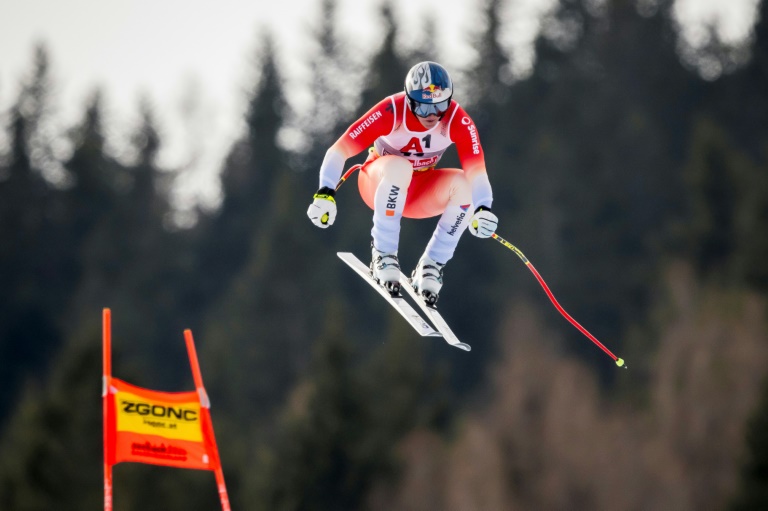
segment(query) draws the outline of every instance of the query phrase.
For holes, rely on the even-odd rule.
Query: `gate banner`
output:
[[[135,386],[113,377],[108,392],[108,430],[113,432],[111,440],[107,446],[107,462],[111,465],[121,462],[134,462],[193,469],[216,470],[218,461],[213,441],[205,431],[211,431],[209,424],[210,418],[206,408],[201,406],[198,393],[194,391],[173,393],[153,391]]]
[[[113,511],[113,465],[122,462],[132,462],[213,471],[221,504],[222,511],[230,511],[230,505],[210,414],[210,403],[205,390],[191,330],[184,331],[189,361],[196,390],[183,392],[161,392],[136,386],[112,376],[111,350],[112,346],[111,323],[111,311],[107,307],[103,311],[103,363],[102,386],[104,458],[104,511]]]

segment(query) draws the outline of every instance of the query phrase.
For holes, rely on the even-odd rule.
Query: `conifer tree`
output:
[[[391,3],[384,3],[381,8],[380,17],[384,30],[382,41],[377,51],[369,61],[368,69],[365,74],[366,80],[363,86],[360,108],[357,108],[360,116],[379,101],[388,96],[403,90],[405,76],[408,70],[415,62],[409,65],[398,54],[396,48],[396,39],[398,35],[397,26],[392,10]]]
[[[312,35],[318,48],[311,58],[310,65],[310,83],[312,83],[312,104],[305,115],[300,116],[299,122],[309,139],[310,146],[306,152],[306,166],[310,171],[312,183],[315,188],[316,178],[315,172],[327,149],[352,120],[360,99],[356,92],[367,85],[363,78],[364,67],[359,63],[360,57],[345,48],[349,46],[342,40],[340,26],[336,20],[338,9],[338,0],[321,0],[320,5],[320,20]]]
[[[261,81],[251,101],[249,131],[232,153],[246,155],[241,161],[230,160],[222,178],[227,192],[221,210],[211,224],[204,255],[209,274],[200,277],[208,280],[217,279],[221,294],[213,296],[203,336],[212,342],[203,351],[216,369],[210,383],[212,394],[239,418],[242,412],[264,418],[281,401],[300,368],[306,365],[308,345],[313,341],[312,317],[323,314],[323,303],[316,308],[300,307],[303,298],[319,288],[315,280],[321,276],[305,262],[318,247],[313,245],[307,233],[312,226],[305,217],[306,201],[296,194],[298,175],[287,168],[286,154],[276,143],[277,132],[284,123],[285,110],[275,108],[283,103],[283,86],[276,72],[271,46],[267,45]],[[243,410],[237,403],[250,402],[258,412]]]
[[[313,361],[308,375],[306,399],[300,408],[289,412],[282,422],[281,432],[257,473],[258,481],[253,501],[258,503],[258,509],[290,510],[365,509],[365,497],[376,479],[391,470],[391,438],[386,433],[386,426],[376,421],[371,402],[356,366],[352,344],[338,322],[329,319],[322,338],[315,344]],[[341,313],[337,304],[331,308],[332,318]],[[400,415],[386,418],[391,421]]]
[[[64,192],[63,203],[65,220],[62,229],[70,247],[67,263],[74,285],[67,303],[64,329],[71,332],[76,330],[81,321],[86,321],[92,314],[108,304],[112,297],[104,295],[119,285],[125,262],[120,256],[122,247],[118,243],[123,225],[117,224],[117,212],[125,207],[124,200],[130,188],[129,174],[123,166],[107,154],[103,109],[103,95],[97,90],[89,99],[81,120],[70,132],[73,153],[64,164],[71,177],[72,186]]]
[[[473,106],[478,112],[475,119],[481,134],[485,140],[489,140],[492,133],[491,126],[494,128],[493,132],[498,132],[504,125],[499,115],[503,110],[503,106],[509,98],[509,85],[511,84],[510,59],[499,43],[499,39],[502,34],[501,27],[500,10],[502,5],[500,0],[486,0],[484,8],[485,25],[479,33],[474,36],[477,42],[474,46],[476,53],[476,62],[469,73],[471,88],[466,95]]]
[[[749,164],[733,150],[722,130],[710,120],[703,119],[698,121],[692,144],[690,161],[686,169],[686,176],[689,190],[687,195],[690,201],[688,221],[684,229],[689,243],[687,252],[698,268],[702,276],[715,277],[722,282],[724,278],[730,281],[733,276],[729,270],[737,247],[737,220],[744,194],[750,186],[747,179],[749,172],[745,167]]]
[[[11,108],[8,130],[9,152],[0,175],[0,236],[5,241],[0,249],[0,337],[0,358],[13,361],[0,376],[0,411],[6,410],[18,388],[19,379],[29,371],[41,369],[58,346],[61,338],[57,329],[56,311],[59,302],[66,293],[66,279],[62,272],[63,248],[55,235],[56,227],[60,220],[60,212],[57,208],[59,191],[46,179],[47,171],[59,169],[51,151],[53,134],[50,130],[51,95],[53,86],[47,50],[43,47],[37,47],[30,75],[23,80],[20,94]]]
[[[135,155],[134,161],[124,169],[128,180],[128,187],[115,203],[110,227],[99,233],[98,244],[113,247],[110,256],[111,266],[119,268],[120,278],[111,290],[102,290],[101,299],[109,295],[116,312],[116,321],[122,322],[122,334],[135,340],[131,347],[134,356],[150,361],[146,384],[160,388],[177,388],[188,374],[183,364],[167,365],[167,360],[183,361],[185,357],[181,334],[184,328],[194,328],[194,310],[190,311],[183,306],[185,295],[195,289],[198,279],[178,266],[185,257],[184,251],[189,249],[182,232],[170,229],[168,221],[171,212],[170,193],[174,171],[160,168],[158,159],[163,143],[156,115],[147,98],[139,103],[139,121],[131,137],[131,150]]]
[[[68,189],[65,198],[67,210],[67,224],[68,236],[73,244],[78,247],[77,262],[79,276],[86,270],[82,257],[87,255],[85,245],[90,237],[100,226],[105,224],[121,194],[125,193],[129,186],[128,176],[124,169],[112,158],[107,155],[105,133],[105,127],[103,123],[103,95],[97,91],[91,96],[81,121],[71,132],[72,143],[74,147],[71,157],[65,162],[65,166],[72,177],[72,187]],[[102,267],[98,263],[93,269]]]
[[[277,145],[278,133],[282,127],[287,110],[281,78],[276,65],[273,45],[269,37],[265,37],[255,60],[259,73],[259,77],[250,94],[247,111],[245,115],[246,132],[233,146],[222,170],[221,176],[223,199],[220,208],[201,222],[201,229],[204,233],[205,242],[201,249],[200,267],[205,269],[206,274],[202,276],[207,296],[214,297],[229,285],[233,276],[242,269],[247,260],[252,256],[253,240],[264,234],[269,225],[270,212],[274,199],[272,192],[275,183],[286,164],[286,155]]]
[[[101,360],[97,329],[90,329],[86,335],[72,340],[60,359],[48,384],[27,388],[0,441],[4,455],[0,461],[0,508],[9,511],[41,511],[55,509],[70,511],[99,507],[103,501],[102,468],[101,412],[99,378]]]

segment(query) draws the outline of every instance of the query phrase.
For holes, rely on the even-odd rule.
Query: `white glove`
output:
[[[487,238],[494,234],[498,223],[498,219],[496,215],[492,213],[489,209],[481,206],[476,211],[470,222],[469,229],[472,234],[480,238]]]
[[[311,221],[317,226],[321,228],[326,228],[334,223],[337,213],[337,209],[335,200],[332,194],[332,190],[320,189],[314,196],[314,200],[307,210],[307,214]]]

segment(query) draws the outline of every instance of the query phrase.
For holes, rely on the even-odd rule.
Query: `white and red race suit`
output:
[[[334,188],[340,178],[345,160],[373,146],[375,151],[366,163],[369,163],[378,157],[391,154],[401,156],[411,161],[415,172],[424,172],[423,179],[428,181],[435,178],[440,171],[436,166],[444,152],[451,144],[455,144],[463,171],[472,188],[472,202],[475,208],[482,206],[491,207],[492,193],[486,170],[483,150],[475,124],[471,118],[457,102],[453,101],[439,123],[431,129],[424,128],[406,104],[405,92],[401,92],[384,99],[351,125],[329,150],[320,170],[320,186]],[[372,190],[360,189],[366,203],[371,203],[365,198],[372,195]],[[412,216],[408,214],[408,204],[406,204],[405,218],[424,218],[424,216]],[[409,203],[418,199],[412,193]],[[436,212],[438,208],[422,208]]]
[[[427,129],[411,111],[404,91],[385,98],[352,124],[327,152],[320,169],[320,187],[334,188],[341,176],[346,160],[372,147],[368,158],[361,169],[358,185],[363,201],[374,210],[374,226],[372,233],[376,247],[383,252],[397,251],[400,218],[425,218],[443,215],[426,253],[434,260],[443,263],[452,257],[458,238],[465,229],[474,210],[480,206],[491,207],[493,196],[486,169],[483,150],[475,123],[459,104],[453,101],[438,123]],[[391,183],[384,180],[384,162],[392,161],[388,157],[404,158],[410,162],[412,171],[405,181]],[[462,169],[439,168],[437,163],[451,144],[456,146]]]

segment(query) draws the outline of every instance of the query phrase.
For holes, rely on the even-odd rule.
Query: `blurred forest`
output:
[[[510,56],[499,46],[503,0],[477,2],[486,24],[466,36],[477,53],[476,65],[457,70],[428,40],[440,29],[428,25],[420,49],[404,54],[396,45],[397,23],[387,3],[376,13],[386,32],[375,55],[357,56],[333,21],[336,0],[325,0],[315,27],[318,54],[310,55],[316,104],[307,112],[291,112],[273,44],[267,36],[252,59],[259,78],[251,85],[244,130],[221,167],[222,204],[213,211],[201,209],[193,226],[176,225],[169,193],[183,169],[163,169],[157,162],[164,140],[149,102],[136,105],[142,121],[130,136],[130,157],[118,158],[107,149],[104,95],[95,91],[77,124],[61,129],[51,106],[53,48],[32,48],[29,71],[10,111],[1,112],[6,146],[0,164],[0,511],[98,510],[102,505],[101,308],[113,309],[114,375],[141,386],[174,392],[193,388],[181,331],[190,327],[195,334],[233,510],[768,510],[768,2],[761,0],[753,35],[738,48],[722,43],[713,28],[707,45],[693,49],[681,38],[668,0],[561,0],[544,21],[530,75],[511,77]],[[383,96],[400,91],[407,68],[426,57],[446,64],[459,84],[455,97],[476,120],[487,158],[500,234],[522,249],[542,274],[565,309],[629,364],[624,372],[560,316],[517,256],[492,241],[465,236],[447,268],[440,309],[471,354],[416,335],[404,321],[336,258],[335,251],[352,251],[367,261],[371,215],[352,183],[338,191],[339,216],[333,228],[321,232],[305,218],[324,152],[346,126]],[[115,510],[220,510],[212,474],[122,463],[115,468]],[[405,271],[414,266],[434,226],[433,221],[404,222],[400,254]],[[281,129],[300,126],[310,143],[298,152],[279,145]],[[339,88],[339,76],[359,82],[359,89]],[[458,165],[454,152],[445,166]]]

